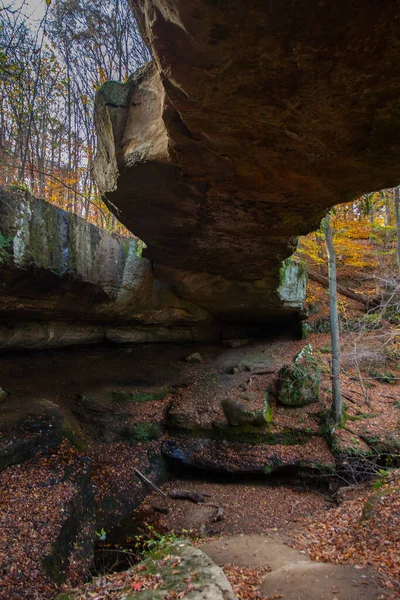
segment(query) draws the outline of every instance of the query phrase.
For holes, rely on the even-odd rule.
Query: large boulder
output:
[[[0,431],[0,472],[13,465],[19,464],[48,449],[59,446],[63,437],[63,416],[56,405],[52,402],[45,399],[36,399],[32,398],[31,402],[32,414],[19,415],[18,408],[15,412],[15,417],[11,417],[11,423],[7,422],[10,418],[7,412],[1,412]]]
[[[219,473],[243,475],[268,475],[281,469],[292,468],[300,470],[314,470],[320,474],[333,473],[335,466],[335,461],[325,441],[320,437],[314,437],[305,443],[288,445],[284,444],[251,444],[239,442],[230,442],[203,438],[186,440],[172,437],[162,440],[162,452],[164,457],[183,466],[188,467],[191,472],[194,468],[215,473]]]

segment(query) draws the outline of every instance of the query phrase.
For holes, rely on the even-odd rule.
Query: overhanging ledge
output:
[[[315,229],[328,207],[358,197],[361,193],[395,185],[400,180],[400,42],[395,25],[400,14],[400,6],[394,3],[334,2],[312,0],[305,6],[293,1],[244,3],[240,1],[213,3],[191,0],[136,1],[135,10],[154,60],[123,85],[109,82],[99,92],[96,105],[96,126],[99,142],[95,174],[106,201],[121,221],[147,244],[147,256],[152,260],[156,277],[171,284],[175,292],[207,310],[220,320],[253,322],[301,312],[297,305],[288,306],[278,293],[281,262],[294,251],[297,236]]]

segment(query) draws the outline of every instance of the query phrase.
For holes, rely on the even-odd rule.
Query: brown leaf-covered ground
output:
[[[266,598],[259,590],[260,585],[262,584],[263,578],[269,571],[268,566],[260,568],[246,568],[233,564],[226,564],[223,568],[225,574],[232,586],[234,592],[239,600],[275,600],[272,598]],[[275,598],[279,598],[279,596],[275,596]]]
[[[244,533],[267,533],[271,530],[285,526],[289,523],[297,521],[300,517],[318,511],[325,510],[332,504],[327,497],[304,489],[294,489],[288,485],[266,485],[259,482],[238,483],[230,482],[216,483],[197,480],[180,480],[170,481],[161,488],[166,493],[174,489],[182,489],[199,492],[206,495],[206,502],[224,506],[224,515],[222,520],[214,522],[213,518],[217,508],[184,500],[176,500],[169,497],[164,499],[153,493],[146,498],[136,512],[134,522],[156,519],[156,526],[163,531],[173,531],[178,535],[185,535],[189,530],[193,536],[209,534],[218,535]],[[167,514],[152,512],[152,506],[169,509]],[[129,531],[129,519],[124,525]]]
[[[369,565],[375,568],[381,575],[383,584],[393,592],[393,598],[400,598],[400,471],[394,471],[386,478],[384,477],[373,485],[364,486],[350,490],[349,496],[341,506],[324,512],[318,511],[307,517],[301,517],[296,528],[290,535],[294,547],[308,551],[313,560],[327,562]]]
[[[280,366],[290,361],[304,345],[310,343],[322,367],[323,375],[321,400],[308,407],[292,410],[281,407],[274,399],[272,431],[298,426],[315,433],[319,426],[315,413],[330,405],[329,354],[329,335],[312,333],[307,340],[276,339],[255,341],[241,348],[223,348],[217,345],[178,348],[142,347],[126,354],[123,349],[66,351],[43,353],[32,356],[3,357],[0,367],[1,384],[12,393],[2,408],[12,421],[13,404],[18,409],[13,417],[18,418],[32,405],[32,398],[47,398],[70,418],[75,394],[110,389],[110,379],[120,388],[141,392],[171,385],[174,389],[165,399],[133,406],[120,406],[120,418],[163,421],[166,408],[172,402],[190,419],[207,427],[213,420],[225,418],[221,406],[222,399],[231,395],[242,396],[244,383],[247,392],[254,393],[248,402],[252,408],[261,406],[264,390],[273,385]],[[159,451],[159,441],[134,444],[118,441],[110,443],[91,439],[83,421],[79,423],[87,445],[81,453],[64,442],[60,449],[40,454],[19,466],[9,467],[0,476],[0,559],[1,563],[0,598],[51,600],[57,588],[43,571],[41,560],[51,552],[51,544],[56,538],[65,519],[64,510],[76,493],[76,482],[81,480],[82,453],[92,459],[92,477],[97,486],[96,499],[100,503],[112,492],[133,496],[144,492],[143,487],[132,475],[132,471],[148,453],[153,454]],[[365,498],[354,498],[333,511],[328,500],[318,494],[285,486],[265,486],[252,482],[203,483],[199,491],[208,491],[225,509],[224,521],[210,523],[216,508],[181,504],[167,515],[163,526],[168,529],[192,529],[200,532],[206,515],[204,533],[221,534],[267,531],[274,528],[294,527],[298,532],[295,542],[321,560],[368,562],[378,569],[394,589],[399,567],[393,548],[397,550],[395,535],[399,509],[397,491],[387,495],[374,516],[361,527],[358,522]],[[346,417],[340,435],[344,448],[366,449],[364,438],[384,441],[388,433],[399,432],[400,406],[399,380],[388,385],[373,378],[368,380],[368,405],[354,367],[354,338],[344,339],[344,359],[343,388],[345,393]],[[382,345],[374,331],[357,338],[357,350],[367,379],[369,370],[389,371],[399,378],[399,367],[390,359],[391,341]],[[303,445],[300,449],[316,461],[326,462],[327,445],[318,439]],[[272,368],[275,374],[227,373],[240,360],[252,360],[258,370]],[[68,573],[70,584],[77,584],[86,566],[73,553]],[[226,444],[229,462],[240,464],[240,446]],[[200,351],[204,360],[201,365],[189,365],[182,360],[194,350]],[[171,485],[198,489],[200,482],[170,482],[166,488]],[[296,446],[281,446],[282,455],[296,452]],[[125,506],[116,504],[115,513],[123,516]],[[332,529],[325,529],[324,522],[331,523]],[[257,444],[250,451],[257,454]]]
[[[60,448],[40,455],[20,465],[12,466],[0,473],[0,598],[14,600],[24,599],[41,600],[54,597],[57,587],[44,571],[42,560],[54,552],[52,545],[59,535],[68,515],[68,509],[87,470],[87,465],[78,452],[72,448],[67,442],[63,442]]]

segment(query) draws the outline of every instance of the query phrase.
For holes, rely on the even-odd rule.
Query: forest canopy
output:
[[[2,168],[0,174],[0,185],[17,185],[31,192],[102,227],[122,232],[122,227],[104,205],[91,175],[91,170],[96,148],[93,114],[95,93],[105,80],[126,81],[131,73],[150,60],[150,54],[140,35],[138,25],[127,0],[0,0],[0,161]]]

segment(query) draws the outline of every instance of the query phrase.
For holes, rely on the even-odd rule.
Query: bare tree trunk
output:
[[[395,212],[396,232],[397,244],[396,248],[397,260],[398,269],[400,270],[400,186],[395,187]]]
[[[325,277],[325,273],[324,269],[325,259],[324,254],[322,249],[323,245],[323,243],[321,239],[317,234],[316,236],[317,250],[318,257],[321,261],[318,266],[319,270],[319,274],[323,277]]]
[[[382,191],[382,195],[384,199],[385,205],[385,225],[389,228],[392,224],[392,216],[391,211],[389,198],[388,194]]]
[[[334,247],[332,230],[330,224],[330,216],[329,213],[325,219],[324,229],[325,231],[325,237],[328,259],[329,289],[330,313],[331,338],[332,350],[332,393],[334,421],[336,425],[339,423],[342,415],[342,402],[340,380],[340,342],[337,297],[336,268],[336,259]]]
[[[42,52],[44,41],[47,15],[49,6],[46,2],[46,10],[40,26],[43,25],[43,30],[40,44],[36,50],[38,53],[38,61],[36,68],[35,78],[33,87],[32,96],[30,99],[30,106],[26,136],[25,146],[21,158],[21,166],[18,177],[18,181],[24,183],[25,171],[28,158],[29,146],[31,135],[31,131],[34,118],[34,110],[37,97],[40,78],[42,75],[41,71],[42,63]]]
[[[386,230],[385,228],[384,241],[384,245],[383,249],[385,254],[388,250],[388,246],[391,237],[389,229],[392,225],[392,220],[391,205],[390,198],[386,190],[382,190],[380,193],[382,199],[384,203],[384,219]]]
[[[374,206],[372,201],[373,197],[373,193],[370,197],[369,204],[369,217],[371,229],[370,237],[369,239],[370,245],[374,245],[374,229],[375,221]]]

